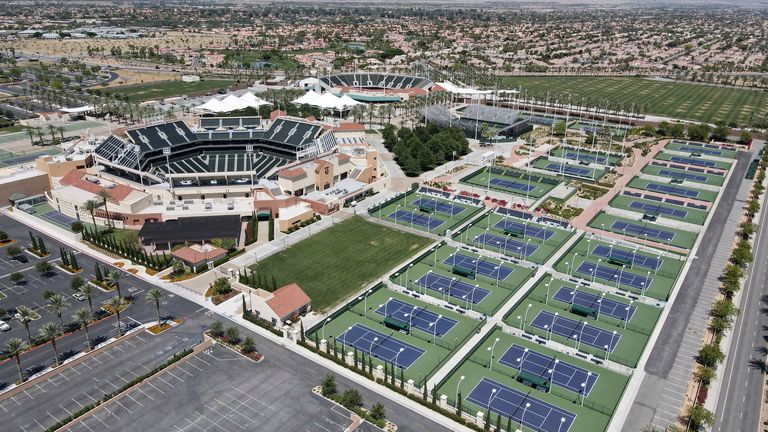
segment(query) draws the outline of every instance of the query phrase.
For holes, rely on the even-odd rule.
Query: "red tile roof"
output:
[[[306,174],[305,170],[299,167],[294,167],[296,168],[286,168],[281,170],[276,174],[280,177],[289,178],[293,178]]]
[[[365,132],[365,128],[364,125],[354,122],[343,122],[333,127],[333,131],[346,132]]]
[[[275,110],[269,113],[270,120],[274,120],[279,117],[287,115],[288,114],[284,111],[279,110]]]
[[[115,186],[111,188],[106,188],[103,186],[84,179],[86,173],[84,170],[72,169],[60,180],[60,184],[65,185],[72,186],[91,193],[96,194],[103,189],[106,189],[114,202],[119,202],[125,199],[134,189],[125,185],[115,183]]]
[[[266,301],[269,307],[281,318],[289,316],[290,314],[306,305],[310,304],[311,300],[297,284],[293,283],[282,287],[273,292],[273,297]]]
[[[208,245],[211,250],[203,251],[199,251],[189,247],[180,248],[172,252],[171,255],[182,260],[193,264],[217,259],[221,256],[226,254],[226,250],[222,248],[211,245]]]

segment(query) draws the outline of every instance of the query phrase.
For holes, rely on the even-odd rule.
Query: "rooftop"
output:
[[[271,309],[281,318],[289,315],[293,312],[310,303],[311,299],[306,294],[297,283],[292,283],[278,289],[272,293],[272,298],[268,299],[266,302]]]

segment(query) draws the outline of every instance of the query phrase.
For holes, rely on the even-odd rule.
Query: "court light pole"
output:
[[[555,381],[554,376],[555,378],[556,367],[560,361],[559,359],[555,359],[551,373],[551,384],[548,393],[551,391],[551,386],[554,385]]]
[[[531,404],[528,402],[526,402],[521,418],[520,423],[520,428],[524,427],[523,426],[525,413],[530,406]]]
[[[566,418],[565,417],[561,417],[560,422],[560,424],[558,428],[558,432],[561,432],[563,426],[566,420]]]
[[[598,308],[597,312],[596,321],[599,320],[601,310],[602,302],[603,299],[606,293],[604,292],[602,292],[599,299],[597,300]]]
[[[403,349],[405,348],[401,347],[398,352],[395,356],[394,361],[394,366],[396,366],[400,367],[398,362],[398,358],[400,354],[405,350]],[[394,374],[394,371],[393,372]]]
[[[327,317],[323,324],[322,329],[322,339],[325,340],[325,331],[324,333],[325,325],[332,320],[331,319],[330,316],[328,319]]]
[[[553,316],[552,322],[550,326],[548,335],[547,340],[549,341],[551,338],[551,334],[556,320],[559,315],[559,312],[556,312]]]
[[[370,345],[369,352],[369,356],[372,356],[372,349],[373,345],[377,340],[378,342],[378,337],[374,337]]]
[[[432,280],[431,277],[433,273],[430,269],[427,275],[427,280],[424,286],[423,287],[423,294],[426,295],[427,288],[427,284],[428,286],[430,280]]]
[[[631,310],[632,305],[634,301],[630,299],[630,303],[629,304],[625,309],[626,310],[624,322],[624,327],[626,330],[627,323],[629,318],[629,314]]]
[[[496,337],[492,346],[488,347],[487,350],[490,351],[491,355],[489,363],[489,370],[492,370],[492,366],[494,358],[496,344],[499,342],[500,338]]]
[[[462,375],[459,380],[457,384],[456,391],[456,399],[455,404],[456,402],[455,408],[458,408],[458,399],[459,399],[458,395],[460,390],[460,386],[465,377],[466,376]],[[461,415],[461,413],[458,414]]]
[[[436,344],[436,338],[437,328],[437,324],[442,317],[442,315],[438,315],[434,323],[433,342],[433,344]]]
[[[527,325],[527,319],[528,313],[531,307],[532,307],[532,303],[529,303],[527,307],[525,312],[523,324],[524,326]],[[524,327],[523,330],[525,330]]]
[[[405,272],[406,278],[406,279],[404,287],[407,288],[408,288],[409,278],[409,271],[412,266],[413,268],[413,263],[411,263],[406,269],[406,274]]]
[[[547,305],[550,294],[550,288],[551,280],[545,284],[546,290],[545,305]]]

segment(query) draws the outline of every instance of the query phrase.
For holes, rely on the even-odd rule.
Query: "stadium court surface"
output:
[[[457,321],[446,317],[397,299],[391,299],[374,311],[381,316],[395,318],[423,331],[441,337],[448,333],[457,323]]]
[[[612,224],[612,229],[616,231],[623,231],[639,237],[644,237],[646,236],[652,239],[668,241],[672,241],[675,236],[675,233],[650,227],[647,225],[641,225],[625,222],[626,221],[617,220]]]
[[[523,425],[536,431],[549,432],[568,432],[575,419],[576,415],[568,411],[540,400],[527,394],[501,384],[488,378],[483,377],[465,399],[480,407],[490,408],[492,412],[507,418],[512,418],[513,422]]]
[[[494,177],[489,180],[489,183],[492,185],[519,191],[524,192],[529,192],[535,189],[535,186],[530,186],[526,184],[515,181],[498,178]]]
[[[634,315],[636,307],[632,306],[590,293],[566,286],[561,286],[553,297],[553,299],[567,304],[580,306],[597,310],[599,315],[606,315],[620,320],[629,322]]]
[[[581,177],[589,177],[592,171],[588,169],[576,167],[566,164],[550,163],[546,165],[545,169],[556,172]]]
[[[538,250],[538,246],[524,243],[519,241],[488,233],[484,233],[474,237],[474,242],[498,248],[507,252],[521,254],[525,256],[529,256]]]
[[[434,273],[426,273],[414,283],[418,285],[439,293],[448,295],[455,298],[464,301],[468,301],[473,304],[478,304],[490,294],[490,291],[475,286],[462,281],[456,280]]]
[[[643,291],[647,289],[653,281],[650,277],[637,275],[624,271],[619,267],[613,267],[598,265],[588,262],[582,262],[576,271],[580,273],[599,278],[614,283],[618,280],[618,284],[629,286]]]
[[[562,360],[551,357],[513,343],[498,361],[500,364],[544,378],[552,383],[575,393],[588,395],[599,378],[599,374],[591,372]]]
[[[402,369],[406,369],[419,359],[425,351],[419,348],[400,341],[393,337],[368,328],[360,324],[355,324],[342,334],[338,336],[337,341],[341,342],[345,345],[355,347],[362,351],[367,352],[377,358],[394,365]]]
[[[388,217],[398,221],[415,225],[431,230],[435,229],[442,225],[444,221],[419,214],[415,212],[411,212],[404,210],[397,210],[389,215]]]
[[[653,270],[658,270],[661,266],[662,260],[656,257],[639,254],[635,251],[629,251],[613,248],[612,246],[598,245],[592,250],[592,254],[610,259],[614,258],[630,261],[632,266],[638,266]]]
[[[554,234],[554,229],[547,230],[546,225],[542,228],[535,226],[529,226],[529,224],[513,221],[515,220],[509,220],[505,218],[497,222],[494,226],[502,231],[509,228],[514,229],[521,230],[524,237],[532,237],[544,240],[550,239]]]
[[[482,260],[482,256],[477,258],[459,253],[453,253],[442,262],[448,265],[473,270],[478,274],[502,281],[506,279],[515,270],[505,266]]]
[[[440,201],[439,202],[437,198],[431,199],[421,197],[410,204],[418,207],[427,209],[452,216],[456,216],[465,210],[462,206],[444,202]]]
[[[550,312],[541,310],[531,322],[530,325],[542,330],[551,332],[572,341],[579,341],[578,343],[585,344],[603,351],[608,347],[608,351],[612,353],[622,336],[619,334],[615,334],[589,324],[585,321],[578,321],[561,316],[557,316]]]
[[[630,208],[642,211],[646,214],[654,215],[656,214],[668,216],[683,219],[688,215],[688,211],[675,209],[661,205],[656,205],[638,201],[632,201],[629,205]]]

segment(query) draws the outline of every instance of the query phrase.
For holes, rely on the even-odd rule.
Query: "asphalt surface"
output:
[[[718,432],[728,432],[757,431],[759,426],[762,406],[763,386],[766,370],[766,343],[768,339],[768,298],[764,297],[768,292],[768,235],[765,231],[768,221],[768,211],[764,210],[758,224],[761,228],[756,236],[753,254],[755,258],[750,270],[749,278],[742,294],[740,308],[741,312],[735,321],[731,345],[727,355],[726,369],[719,371],[722,384],[716,409],[716,421],[712,430]],[[766,204],[765,198],[762,204],[763,209]]]
[[[251,336],[266,359],[257,365],[236,355],[237,360],[225,360],[213,370],[205,373],[195,373],[193,368],[184,368],[195,376],[186,379],[177,373],[179,380],[171,375],[152,381],[141,386],[146,395],[136,390],[144,399],[121,401],[125,406],[115,405],[122,411],[109,414],[109,424],[120,424],[119,428],[105,427],[96,419],[83,421],[83,428],[70,430],[118,430],[174,430],[172,419],[183,429],[186,418],[209,430],[243,430],[216,427],[205,419],[196,419],[192,406],[207,417],[211,406],[222,412],[217,398],[229,406],[243,406],[225,415],[242,420],[249,430],[290,430],[325,431],[342,430],[337,408],[331,409],[328,402],[311,394],[311,389],[320,383],[329,370],[318,364],[239,326],[241,336]],[[200,342],[204,330],[216,319],[212,312],[194,303],[169,293],[160,308],[164,316],[185,318],[185,323],[158,336],[152,336],[145,332],[121,342],[70,371],[46,375],[42,383],[10,399],[0,396],[0,416],[13,419],[12,429],[28,432],[44,429],[98,396],[162,362],[173,353]],[[401,431],[449,431],[440,424],[340,376],[337,381],[340,391],[353,387],[360,392],[367,408],[379,401],[385,405],[388,419],[396,423]],[[123,322],[143,323],[157,320],[154,305],[144,302],[143,293],[152,285],[124,271],[120,287],[134,288],[135,302],[120,316]],[[32,375],[53,363],[53,350],[47,344],[26,352],[21,358],[25,375]],[[239,413],[247,414],[260,403],[245,397],[231,403],[222,399],[232,395],[233,388],[244,389],[252,396],[277,407],[268,417],[251,413],[253,421],[241,419]],[[62,359],[73,356],[87,347],[83,330],[61,337],[56,343]],[[29,242],[29,228],[5,216],[0,216],[0,228],[23,245]],[[89,326],[91,339],[98,343],[116,334],[115,317]],[[14,359],[0,363],[0,388],[19,379]],[[93,268],[95,260],[84,254],[78,254],[78,262],[85,269]],[[0,347],[12,336],[25,335],[15,328],[10,332],[0,333]],[[53,238],[43,235],[47,248],[57,254],[59,245]],[[11,269],[0,264],[0,282]],[[158,429],[155,425],[166,421],[170,429]],[[222,418],[213,420],[217,424],[231,424]],[[37,281],[31,281],[27,288],[34,291]],[[70,289],[68,283],[58,289],[65,292]],[[234,368],[233,363],[244,363],[243,368]],[[0,301],[0,308],[9,300],[15,297]],[[32,300],[35,294],[25,294]],[[102,426],[96,429],[91,422]],[[85,302],[75,306],[88,306]]]

